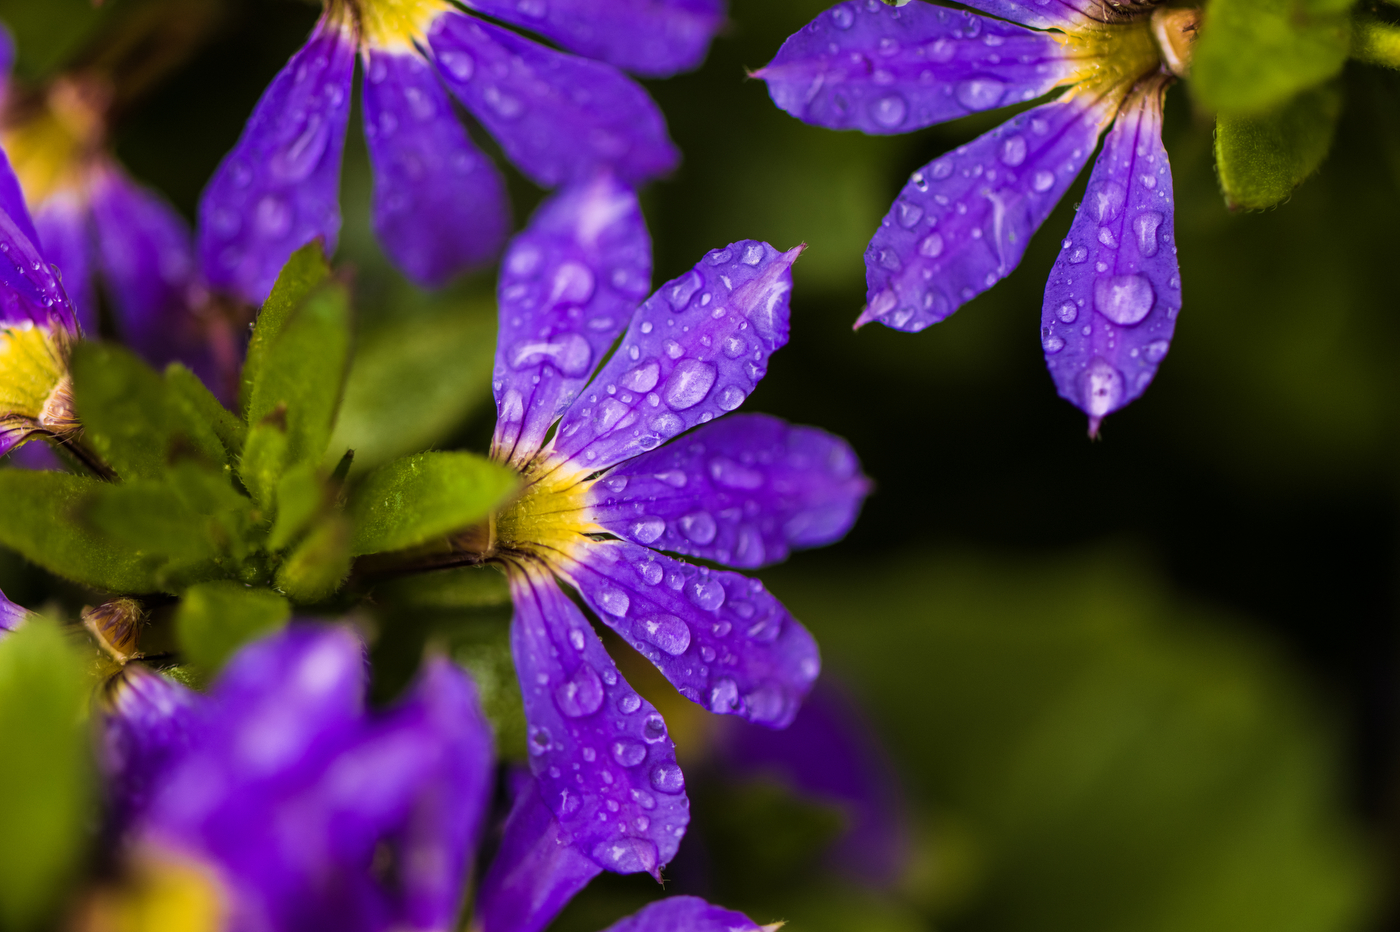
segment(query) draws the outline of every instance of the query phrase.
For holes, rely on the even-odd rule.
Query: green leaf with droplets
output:
[[[293,253],[281,272],[271,292],[261,308],[249,345],[241,375],[240,396],[242,410],[246,413],[249,407],[254,386],[262,376],[267,354],[291,315],[317,287],[329,277],[330,270],[321,241],[317,239]],[[248,417],[250,424],[255,418]]]
[[[354,529],[350,550],[356,555],[396,550],[416,545],[480,522],[514,493],[520,481],[517,472],[487,459],[467,452],[435,452],[412,455],[389,463],[371,472],[352,492],[346,507]]]
[[[1296,187],[1318,168],[1330,149],[1342,103],[1341,88],[1336,81],[1303,92],[1283,106],[1264,115],[1247,117],[1220,115],[1217,120],[1215,142],[1216,167],[1222,190],[1230,207],[1258,209],[1274,206],[1290,196]]]
[[[116,592],[136,593],[157,591],[161,588],[159,572],[166,559],[159,554],[144,553],[76,519],[82,507],[96,490],[109,486],[92,479],[65,473],[8,469],[0,471],[0,543],[57,575],[85,585]]]
[[[229,580],[217,580],[193,586],[186,590],[175,618],[175,628],[182,655],[206,681],[219,671],[227,659],[243,644],[283,627],[291,617],[291,606],[281,595],[268,589],[251,587]]]
[[[84,715],[88,684],[83,661],[55,625],[41,618],[33,618],[0,641],[0,748],[4,749],[4,763],[0,770],[0,927],[22,930],[38,927],[60,903],[66,886],[77,874],[95,817],[89,736]]]
[[[251,384],[247,421],[253,425],[279,413],[286,421],[286,466],[302,462],[319,462],[325,451],[343,387],[349,357],[350,341],[349,295],[343,284],[327,281],[287,316],[277,335],[269,340],[261,357],[261,365]]]
[[[1348,54],[1351,28],[1349,10],[1355,0],[1212,0],[1206,8],[1194,54],[1190,84],[1193,96],[1207,107],[1222,112],[1258,114],[1280,106],[1301,91],[1338,75]]]

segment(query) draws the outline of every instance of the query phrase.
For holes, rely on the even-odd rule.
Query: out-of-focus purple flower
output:
[[[783,923],[760,926],[743,914],[712,905],[698,897],[676,896],[653,902],[635,914],[608,927],[604,932],[761,932],[775,932]]]
[[[237,350],[226,351],[222,344],[237,340],[238,324],[208,299],[195,259],[193,241],[186,223],[158,193],[134,181],[112,156],[106,145],[108,90],[102,81],[77,75],[63,76],[40,90],[26,92],[12,87],[6,70],[3,126],[0,136],[34,220],[27,234],[60,276],[84,332],[97,334],[99,284],[114,313],[110,324],[124,341],[158,368],[176,359],[188,365],[216,390],[224,389],[222,376],[236,366]],[[0,42],[11,48],[8,32],[0,32]]]
[[[1041,343],[1059,394],[1088,414],[1092,436],[1105,416],[1142,395],[1168,350],[1181,302],[1169,164],[1160,136],[1162,95],[1175,74],[1184,75],[1197,18],[1188,11],[1153,10],[1152,4],[1108,6],[1083,0],[971,0],[969,5],[989,15],[945,9],[917,0],[893,8],[876,0],[848,0],[831,8],[787,40],[773,61],[760,71],[777,106],[810,124],[880,134],[907,132],[964,115],[1037,98],[1060,85],[1069,90],[914,172],[866,250],[868,303],[856,326],[872,321],[913,333],[942,320],[1015,269],[1029,241],[1088,161],[1105,129],[1115,124],[1047,286],[1042,318]]]
[[[429,659],[405,698],[383,713],[366,713],[367,669],[361,641],[346,627],[295,625],[237,653],[205,698],[145,671],[117,685],[106,721],[104,761],[116,805],[125,815],[125,849],[137,875],[162,879],[181,895],[181,908],[217,918],[216,927],[231,930],[440,930],[454,927],[492,776],[491,736],[467,675],[443,659]]]
[[[472,142],[453,109],[449,91],[496,140],[520,171],[544,187],[576,182],[606,168],[631,185],[668,172],[679,160],[661,114],[644,90],[619,68],[654,77],[697,66],[723,18],[723,0],[557,0],[521,3],[480,0],[467,6],[556,42],[568,52],[557,51],[438,0],[404,4],[386,0],[326,0],[326,11],[307,42],[263,94],[241,137],[204,191],[199,213],[199,251],[211,283],[257,305],[263,301],[290,253],[319,235],[333,250],[340,226],[338,183],[357,51],[363,64],[364,128],[375,179],[371,219],[377,236],[394,263],[420,286],[435,287],[496,255],[509,230],[509,210],[501,174]]]
[[[827,860],[837,871],[879,888],[896,884],[906,863],[909,846],[902,793],[883,747],[872,737],[873,731],[842,691],[823,682],[811,693],[789,728],[775,734],[738,720],[729,720],[716,732],[716,751],[726,774],[734,777],[775,779],[802,795],[838,807],[847,818],[847,827],[827,852]]]
[[[25,622],[29,614],[26,609],[9,601],[1,591],[0,593],[0,638],[2,638]]]
[[[664,549],[731,566],[755,567],[783,559],[790,549],[831,543],[847,532],[870,486],[849,446],[837,437],[761,415],[733,415],[766,372],[767,358],[787,341],[791,266],[802,247],[782,252],[763,242],[744,241],[710,252],[698,265],[642,302],[650,280],[650,246],[634,193],[606,172],[554,195],[506,252],[500,284],[500,323],[493,386],[498,412],[492,455],[522,472],[524,492],[491,520],[488,531],[460,537],[463,562],[493,562],[506,569],[515,605],[511,644],[528,719],[529,760],[543,803],[560,825],[553,829],[518,807],[519,859],[561,857],[539,838],[562,839],[603,870],[656,874],[673,857],[689,819],[683,779],[663,717],[625,681],[582,612],[555,581],[567,581],[610,628],[655,664],[683,695],[715,713],[734,714],[774,728],[788,725],[820,669],[813,638],[756,579],[679,561]]]

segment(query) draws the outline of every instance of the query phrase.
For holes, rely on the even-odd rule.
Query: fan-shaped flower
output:
[[[319,235],[333,249],[339,229],[338,181],[357,50],[362,60],[364,127],[374,174],[373,228],[390,257],[406,275],[431,288],[495,255],[509,229],[508,207],[500,174],[469,138],[452,107],[449,90],[496,140],[519,170],[544,187],[588,178],[602,166],[633,185],[668,171],[678,160],[663,118],[644,90],[618,69],[659,76],[697,65],[722,17],[720,0],[559,0],[521,3],[487,0],[467,4],[475,10],[548,38],[577,54],[555,51],[440,0],[326,0],[326,9],[308,41],[266,90],[239,140],[211,180],[200,205],[199,250],[210,281],[252,303],[262,303],[290,253]]]
[[[788,40],[770,65],[760,71],[777,106],[810,124],[877,134],[902,133],[990,108],[1036,99],[1061,84],[1069,91],[913,172],[866,251],[868,303],[856,326],[873,320],[910,333],[942,320],[1016,268],[1029,240],[1090,158],[1104,129],[1114,124],[1089,181],[1088,193],[1051,272],[1043,307],[1041,342],[1059,394],[1088,413],[1093,434],[1104,416],[1141,396],[1166,354],[1182,302],[1174,236],[1171,172],[1160,134],[1162,95],[1174,76],[1185,73],[1197,13],[1142,5],[1107,5],[1089,0],[971,0],[969,5],[991,16],[942,8],[917,0],[895,8],[875,0],[850,0],[831,8]]]
[[[787,340],[790,269],[802,247],[780,253],[767,243],[745,240],[715,251],[639,305],[650,278],[649,240],[633,192],[605,174],[586,185],[566,189],[544,205],[506,254],[500,282],[500,322],[493,388],[498,410],[492,455],[522,471],[524,490],[485,527],[461,536],[455,562],[490,562],[506,569],[515,605],[511,644],[524,696],[530,761],[544,801],[576,848],[601,869],[657,872],[673,855],[689,818],[683,778],[662,717],[625,682],[583,614],[554,582],[567,581],[608,626],[653,662],[684,696],[710,709],[780,728],[790,722],[821,666],[814,641],[759,581],[665,556],[662,549],[728,566],[756,567],[782,559],[793,548],[829,544],[848,530],[869,487],[849,446],[835,436],[761,415],[725,415],[740,406],[766,372],[767,360]],[[599,369],[598,363],[620,335],[617,350]]]

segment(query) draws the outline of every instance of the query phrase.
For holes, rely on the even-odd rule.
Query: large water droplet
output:
[[[594,411],[592,420],[596,434],[603,434],[610,430],[622,420],[630,412],[630,408],[618,400],[610,397],[603,400]]]
[[[557,268],[553,276],[550,301],[556,303],[583,304],[591,297],[595,289],[595,276],[589,268],[581,263],[569,261],[562,264]]]
[[[1044,335],[1042,342],[1044,352],[1049,355],[1056,354],[1065,348],[1065,340],[1061,337],[1052,333]]]
[[[550,341],[522,341],[511,350],[510,357],[511,366],[518,369],[532,367],[548,361],[565,376],[576,377],[586,374],[589,370],[593,355],[592,347],[582,335],[575,333],[566,333]]]
[[[623,376],[620,380],[623,387],[633,391],[642,392],[648,392],[656,385],[659,379],[659,363],[654,360],[650,360],[638,366]]]
[[[714,579],[697,579],[687,588],[687,593],[691,601],[698,607],[707,611],[717,611],[724,603],[726,597],[723,586]]]
[[[1146,257],[1153,257],[1159,249],[1158,230],[1164,219],[1164,215],[1156,211],[1145,211],[1137,215],[1133,222],[1133,226],[1140,254]]]
[[[944,245],[944,241],[940,234],[936,233],[931,233],[920,242],[919,249],[920,255],[929,258],[934,258],[942,253]]]
[[[667,735],[666,725],[662,716],[656,713],[652,713],[645,717],[642,727],[642,736],[647,743],[656,743],[665,739]]]
[[[633,767],[642,763],[646,757],[646,748],[642,743],[628,740],[619,740],[612,745],[612,754],[615,761],[620,765],[626,767]]]
[[[1169,349],[1169,341],[1164,339],[1160,339],[1147,344],[1144,350],[1144,354],[1147,361],[1153,364],[1159,363],[1165,356]]]
[[[702,546],[711,543],[717,534],[717,526],[713,517],[707,511],[699,511],[683,516],[679,522],[680,528],[684,536],[691,541]]]
[[[710,691],[708,706],[711,712],[718,714],[726,714],[734,712],[739,706],[739,695],[737,683],[731,678],[726,677],[718,680]]]
[[[1012,135],[1003,141],[999,155],[1000,160],[1005,164],[1011,167],[1019,166],[1025,160],[1027,153],[1027,145],[1025,139],[1019,135]]]
[[[998,105],[1006,87],[1003,82],[994,78],[975,78],[960,82],[955,91],[955,97],[962,106],[973,111],[987,110]]]
[[[554,696],[556,705],[564,716],[576,718],[594,713],[601,707],[604,697],[604,687],[596,671],[586,662],[581,662],[572,676],[555,690]]]
[[[641,706],[641,700],[639,696],[634,693],[629,693],[620,697],[617,703],[619,710],[624,714],[631,714],[636,712]]]
[[[474,61],[470,55],[463,51],[457,50],[449,50],[437,55],[437,62],[454,78],[460,81],[466,81],[470,79],[474,71]]]
[[[898,128],[904,121],[908,111],[907,103],[900,94],[890,94],[875,101],[870,108],[871,117],[879,126],[889,129]]]
[[[316,168],[327,147],[330,136],[330,125],[319,112],[311,111],[305,115],[305,122],[291,143],[274,154],[269,161],[269,167],[273,176],[281,181],[290,182],[303,181]]]
[[[652,786],[658,791],[669,794],[680,793],[684,788],[684,779],[682,771],[676,763],[664,762],[659,764],[651,771],[650,778]]]
[[[685,652],[691,642],[691,633],[689,628],[678,616],[667,614],[659,614],[643,620],[640,625],[642,636],[648,641],[672,656],[676,656]]]
[[[844,30],[850,28],[854,20],[854,14],[848,5],[843,4],[838,6],[831,10],[830,15],[833,23],[840,29]]]
[[[765,480],[764,474],[759,470],[745,466],[727,457],[717,457],[709,463],[709,473],[716,483],[727,488],[749,490],[753,490],[762,486]]]
[[[548,729],[542,726],[531,727],[529,732],[528,749],[531,754],[537,756],[544,753],[550,749],[552,742],[552,736]]]
[[[717,375],[716,366],[703,360],[685,359],[680,362],[670,376],[663,391],[663,396],[667,404],[675,410],[686,410],[698,404],[705,399],[713,386]]]
[[[259,200],[255,209],[255,225],[259,232],[272,239],[282,238],[289,230],[292,222],[292,210],[284,199],[275,194],[267,194]]]
[[[487,105],[501,118],[507,120],[512,120],[518,117],[524,112],[525,106],[520,99],[505,92],[500,88],[494,85],[488,87],[482,92],[482,96]]]
[[[1054,176],[1052,172],[1044,170],[1039,170],[1033,175],[1032,184],[1034,191],[1042,193],[1050,189],[1054,183]]]
[[[923,208],[911,201],[901,200],[896,204],[898,222],[904,228],[911,229],[921,220],[924,214]]]
[[[1096,310],[1115,323],[1124,326],[1132,326],[1140,323],[1148,316],[1154,306],[1155,294],[1151,282],[1140,273],[1101,278],[1096,281],[1094,287],[1094,301]]]
[[[574,628],[569,631],[568,636],[571,645],[578,651],[584,651],[586,644],[585,634],[579,628]]]
[[[732,385],[721,390],[717,397],[717,403],[724,411],[732,411],[741,406],[747,395],[741,388]]]
[[[605,588],[598,591],[596,595],[597,600],[604,610],[613,615],[620,617],[625,616],[630,604],[630,599],[625,593],[619,590]]]
[[[1092,417],[1102,417],[1117,407],[1123,395],[1123,379],[1121,373],[1105,360],[1097,357],[1081,376],[1081,388],[1086,412]]]
[[[635,520],[629,527],[629,536],[638,543],[648,545],[660,538],[665,529],[665,523],[660,517],[648,516]]]
[[[1115,181],[1107,181],[1090,193],[1089,200],[1096,221],[1100,224],[1108,223],[1117,218],[1125,201],[1126,193],[1122,185]]]
[[[693,269],[664,290],[665,297],[675,311],[679,312],[685,309],[695,294],[703,284],[703,277]]]
[[[1078,310],[1075,304],[1071,302],[1066,302],[1057,310],[1056,314],[1059,320],[1064,323],[1073,323],[1077,317]]]

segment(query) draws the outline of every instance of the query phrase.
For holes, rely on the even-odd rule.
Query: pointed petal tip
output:
[[[862,311],[855,322],[852,327],[852,331],[858,331],[863,327],[877,319],[877,315],[872,313],[868,304],[862,308]]]
[[[1103,420],[1103,416],[1089,416],[1087,435],[1089,439],[1096,441],[1101,439],[1100,432],[1100,428]]]
[[[761,928],[766,932],[777,932],[785,926],[787,921],[785,920],[781,920],[770,924],[763,925]]]

